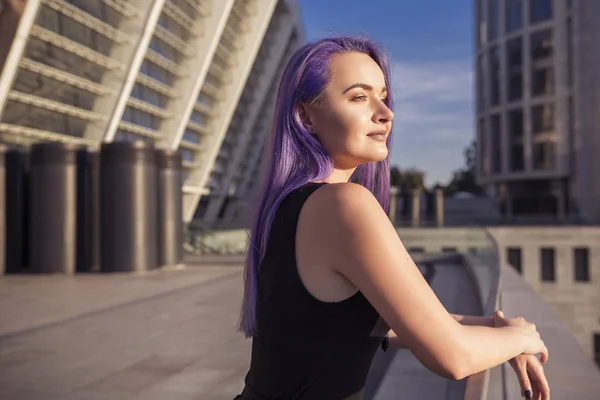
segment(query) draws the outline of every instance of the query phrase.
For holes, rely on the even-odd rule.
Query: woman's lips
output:
[[[374,140],[379,141],[386,141],[387,137],[387,135],[383,133],[371,133],[373,134],[368,134],[367,136]]]

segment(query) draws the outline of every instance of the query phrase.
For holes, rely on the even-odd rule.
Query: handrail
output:
[[[463,255],[464,265],[474,281],[479,290],[479,294],[483,315],[489,317],[493,316],[494,312],[499,308],[501,299],[501,273],[498,247],[497,242],[486,227],[484,231],[492,247],[488,253],[488,259],[483,260],[475,255]],[[463,396],[463,400],[486,400],[490,391],[491,370],[488,369],[467,378],[466,386]],[[484,278],[478,270],[477,260],[488,266],[488,283],[483,282]],[[504,384],[500,386],[502,393],[502,398],[504,398]],[[483,288],[487,288],[487,292]]]

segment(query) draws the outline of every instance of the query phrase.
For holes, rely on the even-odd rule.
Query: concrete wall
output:
[[[600,227],[501,227],[488,229],[498,243],[501,262],[507,264],[507,247],[520,247],[522,254],[522,275],[526,282],[542,296],[558,313],[563,322],[567,324],[586,352],[593,358],[593,333],[600,334]],[[590,282],[576,282],[574,276],[574,260],[573,251],[574,247],[588,247],[589,253]],[[553,247],[555,251],[555,282],[542,282],[541,277],[540,247]]]

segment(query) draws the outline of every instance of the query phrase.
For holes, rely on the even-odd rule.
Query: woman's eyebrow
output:
[[[372,91],[373,90],[373,86],[363,83],[355,83],[344,90],[342,93],[343,94],[355,88],[361,88],[368,91]],[[384,86],[382,89],[382,92],[387,92],[387,87]]]

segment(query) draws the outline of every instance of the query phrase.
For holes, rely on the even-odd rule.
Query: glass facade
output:
[[[505,0],[506,8],[505,18],[506,32],[510,32],[515,31],[523,27],[523,4],[522,0]]]
[[[554,104],[543,104],[541,105],[536,105],[531,108],[531,121],[533,140],[533,168],[537,170],[553,170],[555,167],[556,149],[555,120]]]
[[[490,90],[489,95],[490,105],[495,106],[499,105],[500,101],[500,60],[499,47],[495,46],[490,49],[489,56],[489,70],[490,74],[489,87]]]
[[[510,171],[515,172],[524,170],[525,166],[524,155],[524,124],[523,109],[516,109],[508,112],[508,129],[510,153]]]
[[[530,39],[531,53],[531,90],[532,96],[541,96],[554,94],[554,73],[553,58],[554,48],[552,30],[544,30],[532,34]]]
[[[507,89],[508,101],[514,101],[521,100],[523,95],[523,41],[521,37],[518,37],[507,42],[506,47],[506,60],[507,66],[506,70],[508,75],[507,80],[508,87]]]
[[[552,19],[553,15],[552,0],[529,0],[529,7],[530,23],[534,24]]]
[[[482,55],[477,56],[477,66],[478,70],[477,77],[478,82],[477,85],[477,106],[479,111],[485,110],[487,103],[485,94],[487,85],[486,86],[485,72],[484,59]]]
[[[488,41],[493,41],[499,37],[500,33],[500,22],[499,24],[500,16],[500,0],[489,0],[488,16],[487,20],[488,32]]]
[[[486,35],[487,33],[485,28],[486,26],[486,18],[485,18],[487,7],[487,0],[478,0],[478,23],[479,31],[477,36],[479,45],[484,45],[486,42]]]
[[[486,176],[489,174],[488,165],[488,157],[489,147],[487,143],[488,139],[487,140],[485,119],[481,118],[478,123],[478,131],[477,150],[480,155],[479,164],[479,174],[482,176]]]
[[[533,137],[535,138],[540,136],[554,133],[554,106],[551,104],[544,104],[540,105],[536,105],[531,108],[532,129]]]
[[[491,170],[492,174],[499,174],[502,170],[502,160],[501,153],[502,155],[501,134],[501,120],[500,115],[496,114],[491,116],[490,121],[490,138],[492,149],[494,149],[491,154]]]

